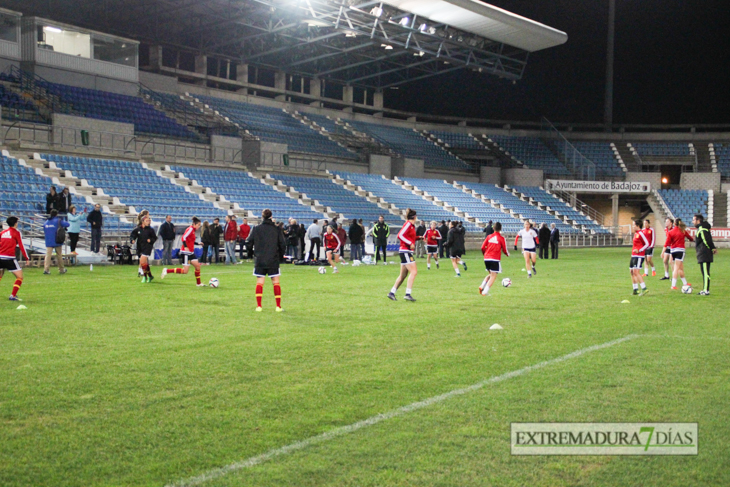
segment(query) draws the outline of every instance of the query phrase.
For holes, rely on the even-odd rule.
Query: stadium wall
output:
[[[502,185],[502,169],[499,167],[486,166],[482,166],[480,169],[480,173],[478,182],[488,184]]]
[[[139,80],[141,84],[152,90],[180,94],[188,90],[181,89],[176,78],[143,71],[139,71]]]
[[[89,131],[89,147],[94,148],[115,151],[123,151],[134,138],[134,125],[130,124],[78,117],[56,113],[52,114],[53,144],[71,150],[83,150],[87,147],[82,144],[81,137],[81,130]],[[135,150],[134,145],[130,149]]]
[[[503,177],[503,184],[511,186],[542,186],[544,182],[544,175],[542,170],[518,168],[510,168],[502,171]]]
[[[372,174],[382,175],[389,179],[393,178],[392,177],[392,158],[389,156],[383,155],[369,154],[369,173]]]
[[[662,177],[661,173],[639,172],[626,172],[625,175],[625,181],[630,182],[650,182],[652,189],[661,189],[661,181]]]
[[[107,78],[102,76],[77,72],[58,68],[39,65],[30,65],[24,62],[21,67],[25,70],[32,72],[50,82],[62,84],[81,88],[92,89],[133,96],[137,95],[139,91],[138,84],[134,82],[127,82],[116,79]]]
[[[681,173],[680,186],[682,190],[711,190],[715,192],[721,191],[721,173],[717,172],[718,173]]]

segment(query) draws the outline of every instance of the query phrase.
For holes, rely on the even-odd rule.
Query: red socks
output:
[[[281,308],[281,288],[279,284],[275,284],[274,287],[274,291],[276,302],[276,304],[277,308]]]
[[[148,264],[144,264],[142,267],[143,271],[145,276],[150,277],[151,277],[152,274],[151,273],[150,267]]]
[[[18,279],[16,279],[16,280],[13,287],[12,294],[13,297],[16,297],[19,290],[22,284],[22,280]]]
[[[256,296],[257,306],[260,307],[262,306],[263,286],[264,285],[257,284],[256,287]]]
[[[201,280],[200,275],[201,277],[201,272],[197,270],[195,272],[196,281],[197,285],[199,285],[201,284]]]

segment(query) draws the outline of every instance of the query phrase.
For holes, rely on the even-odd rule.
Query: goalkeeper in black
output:
[[[710,232],[711,226],[700,213],[693,216],[693,223],[696,228],[696,251],[697,261],[701,268],[703,279],[703,290],[697,294],[705,296],[710,295],[710,266],[714,259],[714,255],[717,251]]]

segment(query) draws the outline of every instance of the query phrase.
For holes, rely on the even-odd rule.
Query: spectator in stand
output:
[[[421,220],[418,224],[416,231],[416,238],[417,236],[416,244],[415,257],[417,258],[425,256],[425,249],[424,236],[427,230],[424,221]]]
[[[77,211],[75,205],[71,205],[69,208],[68,218],[69,224],[69,228],[68,232],[70,240],[70,247],[72,255],[79,255],[76,251],[77,244],[79,239],[83,214],[77,214]]]
[[[360,254],[362,238],[364,234],[363,228],[358,224],[357,220],[352,220],[349,230],[350,245],[351,253],[351,260],[362,260],[362,255]]]
[[[224,232],[223,228],[220,224],[219,218],[215,218],[212,225],[210,227],[210,244],[212,249],[214,261],[213,259],[212,263],[219,263],[219,256],[220,240],[221,236]]]
[[[339,237],[341,243],[340,250],[340,256],[344,261],[344,249],[347,239],[347,233],[345,229],[343,228],[342,224],[337,224],[337,231],[338,239]]]
[[[489,220],[487,225],[484,229],[483,231],[485,234],[485,236],[489,236],[494,233],[493,225],[493,221],[491,220]]]
[[[58,195],[56,191],[56,187],[51,185],[50,191],[46,196],[46,214],[50,214],[52,210],[57,209],[58,201]]]
[[[57,263],[60,274],[65,274],[66,270],[63,263],[62,248],[63,243],[57,242],[57,236],[60,227],[66,228],[70,227],[69,223],[58,217],[58,211],[54,209],[50,212],[50,217],[44,225],[44,232],[46,248],[46,255],[44,265],[44,274],[49,275],[53,251],[55,250]]]
[[[320,260],[321,236],[321,229],[318,224],[318,220],[314,219],[312,224],[308,228],[306,232],[306,236],[310,241],[310,247],[309,251],[308,260]],[[316,245],[316,255],[314,251]]]
[[[202,226],[200,231],[201,241],[203,248],[202,253],[200,261],[201,264],[209,265],[210,257],[209,259],[209,254],[212,255],[212,241],[210,225],[207,220],[202,223]]]
[[[72,205],[72,197],[67,187],[62,190],[61,195],[58,195],[57,202],[57,209],[59,212],[59,214],[66,214],[69,210]]]
[[[238,236],[238,226],[234,215],[227,215],[225,218],[224,238],[225,242],[225,265],[233,265],[237,264],[235,253],[235,247]]]
[[[175,227],[172,221],[171,215],[167,215],[164,223],[160,226],[158,234],[162,240],[163,244],[162,265],[172,265],[172,250],[176,236],[175,231]]]
[[[381,214],[377,223],[373,226],[372,231],[373,242],[375,247],[376,263],[380,260],[380,252],[382,249],[384,265],[387,262],[387,243],[390,232],[390,228],[388,224],[384,222],[384,218]]]
[[[441,224],[438,228],[439,232],[443,237],[439,240],[439,258],[444,258],[444,251],[445,243],[448,234],[449,228],[444,220],[442,219]],[[490,223],[491,225],[491,220]]]
[[[239,255],[241,260],[245,259],[244,254],[244,250],[246,247],[246,241],[250,234],[251,228],[248,222],[247,218],[244,218],[242,223],[239,228],[239,232],[238,237],[239,237],[240,253]],[[246,258],[251,259],[251,251],[249,250]]]
[[[91,246],[90,251],[93,253],[99,253],[100,249],[103,223],[103,217],[100,204],[96,204],[93,211],[88,214],[86,221],[90,224],[91,230]]]
[[[554,223],[551,226],[550,240],[551,252],[551,259],[558,259],[559,248],[560,238],[560,234],[559,230]]]
[[[548,251],[551,234],[551,231],[548,227],[546,223],[542,223],[538,234],[539,242],[539,259],[548,259]]]

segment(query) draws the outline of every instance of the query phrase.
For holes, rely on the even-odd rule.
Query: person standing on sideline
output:
[[[366,254],[365,247],[365,240],[367,232],[367,230],[364,224],[363,223],[363,219],[359,219],[359,224],[362,229],[362,236],[360,240],[359,246],[360,250],[359,249],[359,254],[362,260]]]
[[[298,256],[299,234],[299,227],[298,222],[294,219],[290,217],[289,223],[285,230],[285,235],[287,242],[287,254],[294,260],[298,260]]]
[[[5,271],[9,271],[14,275],[16,279],[14,283],[12,293],[9,298],[10,301],[21,301],[17,294],[23,282],[23,273],[21,268],[16,259],[16,248],[19,248],[23,258],[28,262],[29,258],[22,242],[22,236],[18,230],[18,225],[19,219],[14,216],[10,216],[6,221],[8,228],[0,232],[0,280],[4,275]]]
[[[262,213],[262,222],[252,229],[247,241],[247,249],[253,249],[255,256],[255,264],[253,275],[257,278],[255,292],[257,304],[256,312],[262,312],[263,286],[267,275],[271,280],[273,285],[276,304],[276,312],[282,312],[281,301],[280,270],[280,260],[286,250],[286,242],[282,230],[272,220],[272,213],[270,209],[264,209]]]
[[[491,220],[489,220],[487,225],[484,229],[483,232],[484,232],[486,237],[487,237],[494,233],[495,231],[493,227],[493,221]]]
[[[670,280],[670,274],[669,270],[673,263],[671,248],[669,244],[669,232],[673,229],[674,225],[674,219],[667,217],[665,220],[665,225],[664,229],[665,233],[665,243],[662,250],[662,259],[665,273],[663,277],[659,280]]]
[[[306,236],[310,242],[310,247],[307,261],[308,260],[320,260],[321,236],[321,229],[318,223],[318,219],[314,219],[312,224],[308,228],[306,232]],[[316,246],[316,254],[314,250]]]
[[[393,287],[387,297],[393,301],[396,301],[396,293],[403,281],[407,279],[405,300],[414,302],[416,301],[411,295],[414,282],[417,275],[417,266],[413,255],[416,245],[416,241],[417,237],[415,224],[417,215],[416,211],[409,208],[406,211],[406,221],[397,235],[400,246],[399,252],[401,260],[401,266],[399,275]]]
[[[201,257],[201,264],[209,265],[210,258],[208,258],[209,254],[212,255],[212,242],[209,222],[206,219],[202,224],[201,230],[201,234],[200,239],[203,246]]]
[[[551,225],[550,239],[551,255],[551,259],[558,259],[560,239],[560,234],[559,230],[553,222]]]
[[[481,247],[484,258],[485,266],[488,274],[482,283],[479,288],[479,293],[484,296],[488,296],[490,290],[497,278],[497,274],[501,272],[501,255],[503,254],[509,257],[510,255],[507,249],[505,238],[501,234],[501,223],[496,221],[492,234],[487,235]]]
[[[347,233],[343,227],[342,224],[338,224],[336,232],[339,239],[340,239],[341,245],[339,251],[341,261],[344,260],[344,250],[347,239]]]
[[[649,247],[646,249],[645,253],[644,272],[643,277],[648,277],[649,273],[649,268],[651,266],[652,276],[656,276],[655,267],[653,261],[653,253],[655,245],[655,232],[651,226],[650,222],[647,218],[643,223],[643,231],[649,241]]]
[[[362,237],[364,233],[363,228],[358,224],[357,220],[352,220],[349,230],[349,234],[351,253],[351,261],[358,260],[358,261],[362,259],[362,255],[360,254]]]
[[[169,269],[165,268],[162,270],[161,279],[165,279],[168,274],[188,274],[190,265],[195,269],[196,286],[201,287],[205,286],[201,281],[201,265],[195,254],[195,248],[196,233],[201,226],[201,222],[197,217],[193,217],[191,225],[186,229],[182,236],[182,245],[179,253],[182,266],[182,268]]]
[[[390,234],[390,226],[384,222],[384,217],[381,215],[373,227],[372,232],[373,242],[375,247],[376,259],[376,265],[380,258],[380,252],[382,249],[383,255],[383,260],[384,264],[387,263],[387,251],[386,253],[388,238]]]
[[[711,264],[714,260],[714,255],[718,251],[712,239],[711,232],[711,226],[700,213],[693,216],[693,223],[696,228],[696,254],[698,263],[700,266],[703,279],[703,289],[697,294],[705,296],[710,295],[710,268]]]
[[[71,254],[78,255],[76,249],[80,235],[81,225],[83,214],[77,214],[75,205],[71,205],[69,208],[68,218],[69,224],[69,228],[68,232],[70,240],[70,244]]]
[[[417,236],[415,258],[421,258],[425,256],[425,247],[424,236],[427,230],[424,221],[419,221],[416,230],[416,236]]]
[[[212,225],[210,227],[210,244],[213,250],[213,259],[212,263],[219,263],[219,258],[220,240],[221,236],[224,232],[223,228],[220,224],[219,218],[215,218]]]
[[[90,225],[91,229],[91,246],[90,251],[93,253],[99,253],[100,249],[103,223],[103,217],[100,204],[96,204],[93,211],[90,212],[87,217],[87,221]]]
[[[172,221],[171,215],[167,215],[164,222],[159,228],[159,236],[163,242],[162,265],[172,265],[172,248],[174,244],[175,236],[175,227]]]
[[[632,279],[633,295],[644,295],[648,293],[644,280],[641,274],[641,270],[643,265],[643,261],[645,257],[645,250],[649,247],[650,243],[642,229],[642,224],[641,220],[635,220],[633,224],[634,237],[630,263],[630,270]],[[640,285],[641,291],[638,290]]]
[[[62,248],[63,242],[57,242],[57,236],[60,227],[67,228],[70,226],[68,222],[64,221],[58,217],[58,211],[54,209],[50,212],[50,217],[44,225],[44,232],[46,248],[46,255],[44,263],[44,274],[49,275],[53,251],[55,250],[57,263],[60,274],[65,274],[66,270],[63,263]]]
[[[298,247],[300,260],[304,260],[306,253],[306,243],[305,239],[306,231],[307,230],[303,222],[298,225],[299,244]]]
[[[46,214],[50,214],[52,210],[57,209],[58,201],[58,195],[56,191],[56,187],[51,185],[49,193],[46,196]]]
[[[548,252],[551,232],[546,223],[542,223],[538,234],[540,243],[539,244],[539,259],[548,259]]]
[[[444,259],[445,251],[445,241],[448,234],[449,228],[444,220],[442,219],[441,224],[438,228],[439,233],[443,237],[439,241],[438,245],[439,257]],[[491,225],[491,220],[490,223]]]
[[[239,254],[240,260],[244,260],[244,258],[251,258],[251,251],[247,252],[246,257],[244,257],[244,249],[246,249],[246,242],[251,231],[251,228],[248,222],[247,218],[244,218],[242,223],[239,228],[238,234],[240,249]]]
[[[69,210],[72,204],[72,197],[67,187],[62,190],[62,191],[57,198],[57,209],[59,212],[59,214],[66,214]]]
[[[238,234],[238,226],[234,215],[228,215],[224,218],[226,222],[224,230],[225,250],[225,265],[235,265],[237,262],[235,252],[235,247]]]

